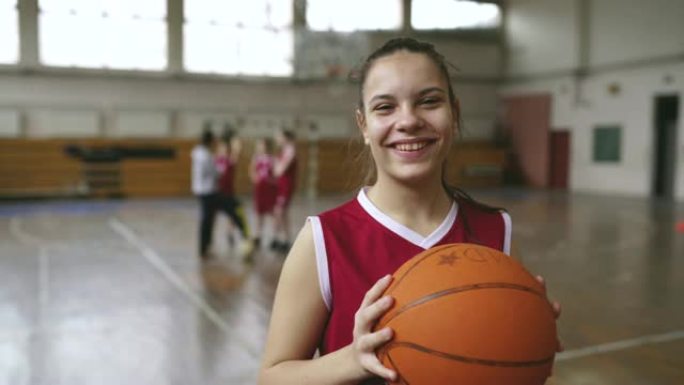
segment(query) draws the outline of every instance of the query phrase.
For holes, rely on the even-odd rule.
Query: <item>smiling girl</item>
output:
[[[356,111],[356,121],[372,158],[370,177],[355,199],[329,211],[309,218],[299,234],[283,267],[276,295],[260,378],[260,384],[341,384],[392,381],[397,375],[378,361],[374,351],[392,338],[392,330],[386,328],[373,332],[372,327],[393,302],[391,297],[381,295],[390,282],[390,274],[411,257],[433,246],[458,242],[478,243],[510,253],[511,220],[507,213],[474,202],[459,190],[448,187],[444,180],[444,168],[449,151],[458,131],[459,110],[444,59],[430,44],[406,38],[397,38],[389,41],[369,56],[360,71],[359,104]],[[318,349],[320,356],[313,358]]]

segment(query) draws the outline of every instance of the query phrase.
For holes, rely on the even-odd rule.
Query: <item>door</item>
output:
[[[667,95],[655,97],[654,136],[653,177],[652,193],[655,197],[668,198],[672,199],[674,192],[675,166],[676,158],[677,134],[679,103],[679,95]]]
[[[549,131],[551,112],[551,96],[547,94],[530,95],[507,97],[503,99],[503,124],[510,138],[514,156],[517,160],[528,185],[535,187],[545,188],[549,186],[550,165],[549,158]]]
[[[566,190],[568,185],[569,165],[569,157],[570,135],[569,131],[552,131],[550,134],[550,165],[549,188]]]

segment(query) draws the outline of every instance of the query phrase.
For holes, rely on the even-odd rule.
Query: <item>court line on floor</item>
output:
[[[38,248],[38,287],[39,301],[42,310],[49,303],[49,261],[48,242],[27,232],[22,229],[20,220],[17,216],[10,219],[10,234],[16,238],[20,242],[27,245]]]
[[[631,339],[620,340],[614,342],[590,346],[582,348],[564,351],[556,355],[556,361],[564,361],[589,356],[607,353],[652,344],[675,341],[675,340],[684,339],[684,330],[675,331],[661,334],[643,336]]]
[[[47,242],[25,231],[21,228],[21,223],[19,217],[12,217],[9,224],[10,232],[17,240],[24,244],[37,247],[45,247]]]
[[[259,357],[260,353],[245,339],[235,332],[228,324],[201,296],[194,292],[172,268],[164,261],[154,249],[149,246],[138,237],[131,228],[115,218],[110,218],[108,222],[109,226],[138,250],[148,262],[162,274],[162,276],[186,296],[191,303],[203,312],[206,317],[216,326],[225,333],[229,334],[233,338],[253,357]]]

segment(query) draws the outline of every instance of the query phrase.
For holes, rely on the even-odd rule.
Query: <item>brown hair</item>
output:
[[[288,141],[294,141],[296,137],[296,136],[293,130],[284,128],[280,130],[282,134]]]

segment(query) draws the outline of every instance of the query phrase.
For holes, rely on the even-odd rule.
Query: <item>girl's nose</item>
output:
[[[423,123],[422,119],[416,112],[413,108],[408,107],[402,108],[397,116],[396,128],[403,131],[413,131],[418,129],[422,127]]]

